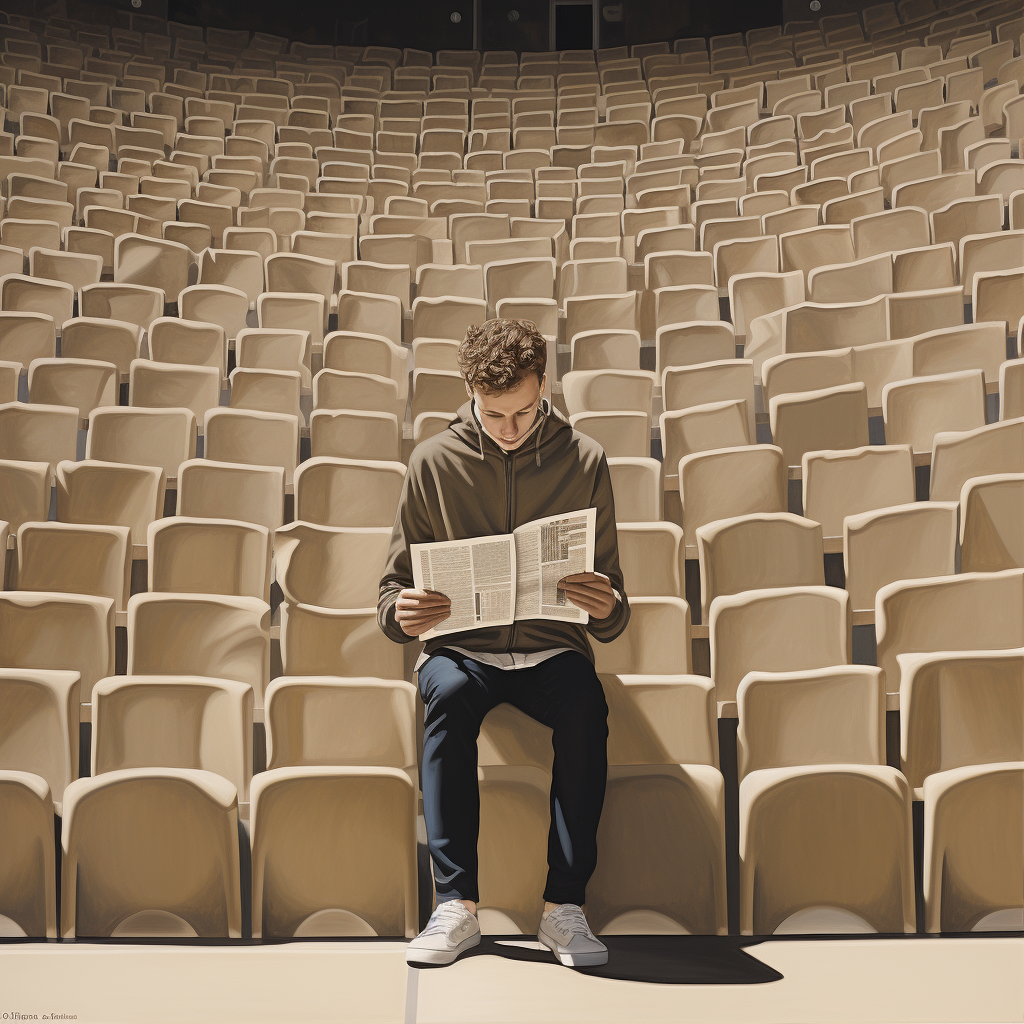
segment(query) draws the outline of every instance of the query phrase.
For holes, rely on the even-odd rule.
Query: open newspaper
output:
[[[451,616],[418,637],[424,641],[436,636],[491,626],[506,625],[520,619],[557,619],[586,624],[589,613],[570,602],[556,584],[565,576],[594,570],[596,527],[596,508],[591,508],[540,519],[521,525],[511,534],[410,545],[415,588],[443,592],[451,601]]]

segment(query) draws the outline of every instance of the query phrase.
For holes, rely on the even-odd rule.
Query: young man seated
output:
[[[378,624],[396,642],[410,642],[450,617],[451,600],[439,591],[414,588],[410,544],[506,534],[535,519],[596,508],[595,571],[572,574],[558,581],[568,601],[589,613],[586,625],[555,619],[530,619],[430,637],[417,663],[419,692],[425,706],[422,777],[424,815],[438,903],[426,928],[408,945],[407,960],[413,964],[445,964],[479,943],[477,861],[479,822],[477,742],[482,721],[490,710],[505,701],[552,729],[553,761],[547,879],[538,938],[566,966],[605,964],[608,951],[589,928],[584,913],[585,889],[597,863],[597,833],[607,778],[607,707],[588,636],[609,643],[625,629],[630,612],[619,565],[611,478],[604,451],[596,441],[577,431],[541,397],[546,379],[546,342],[530,321],[494,320],[470,329],[458,352],[469,398],[445,430],[418,445],[411,456],[378,601]]]

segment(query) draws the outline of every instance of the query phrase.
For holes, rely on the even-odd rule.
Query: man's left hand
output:
[[[570,602],[584,610],[594,619],[603,619],[609,616],[615,607],[616,599],[609,577],[605,574],[593,572],[584,572],[567,576],[558,581],[557,587],[563,591]]]

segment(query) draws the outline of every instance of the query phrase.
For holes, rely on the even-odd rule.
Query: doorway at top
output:
[[[594,36],[593,27],[594,9],[592,3],[559,3],[555,0],[555,30],[554,49],[559,50],[594,50]]]

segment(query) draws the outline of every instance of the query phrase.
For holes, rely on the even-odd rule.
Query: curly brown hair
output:
[[[488,393],[499,393],[516,388],[525,377],[534,372],[540,382],[546,370],[547,344],[534,322],[526,320],[492,319],[478,326],[470,326],[458,351],[459,367],[470,389]]]

